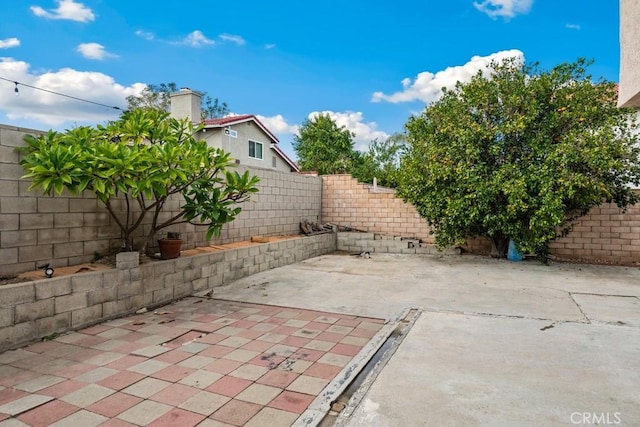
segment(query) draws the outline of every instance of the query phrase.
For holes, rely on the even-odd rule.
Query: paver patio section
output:
[[[127,425],[174,426],[253,425],[289,426],[303,413],[315,398],[386,322],[381,319],[275,306],[190,297],[151,312],[114,320],[0,355],[0,425],[60,426]]]

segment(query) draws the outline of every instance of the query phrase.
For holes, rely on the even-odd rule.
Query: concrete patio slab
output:
[[[399,349],[386,366],[345,426],[375,426],[440,425],[463,426],[481,425],[502,426],[557,426],[570,425],[584,413],[610,414],[611,421],[616,413],[626,426],[640,425],[639,351],[640,329],[573,323],[560,323],[546,330],[547,321],[527,319],[499,318],[447,313],[423,313]]]
[[[413,307],[423,310],[423,314],[361,401],[352,400],[346,412],[352,416],[337,418],[340,425],[359,426],[454,425],[561,426],[610,421],[622,425],[640,425],[640,332],[636,302],[640,294],[640,270],[636,268],[566,264],[542,265],[536,262],[513,263],[477,257],[433,257],[375,254],[369,259],[346,255],[327,255],[252,276],[215,290],[215,295],[227,299],[277,304],[365,316],[391,318],[400,308]]]
[[[633,296],[597,295],[573,293],[572,297],[581,308],[586,317],[593,323],[602,323],[640,327],[640,298]]]

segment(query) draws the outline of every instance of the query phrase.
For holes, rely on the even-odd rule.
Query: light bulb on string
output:
[[[0,76],[0,80],[12,83],[15,85],[14,90],[15,95],[19,97],[19,90],[18,85],[20,85],[36,90],[79,101],[112,109],[117,110],[124,111],[121,107],[116,106],[112,106],[102,103],[59,92],[43,88],[30,85],[26,83],[16,81]]]

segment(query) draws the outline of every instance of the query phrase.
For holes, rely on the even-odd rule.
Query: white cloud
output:
[[[154,33],[148,32],[141,30],[137,30],[135,33],[137,36],[149,41],[154,40],[155,36]]]
[[[224,33],[220,35],[219,34],[219,38],[224,41],[227,41],[235,43],[238,45],[242,45],[246,44],[246,42],[243,37],[239,36],[240,35],[235,35]]]
[[[174,42],[171,44],[180,44],[189,46],[194,47],[201,47],[205,45],[214,45],[215,41],[208,38],[199,30],[195,30],[189,34],[179,42]]]
[[[463,82],[467,82],[480,71],[485,71],[492,62],[500,62],[508,58],[516,58],[517,61],[524,62],[524,54],[520,51],[515,49],[502,51],[486,56],[474,56],[465,65],[448,67],[444,70],[433,73],[426,71],[419,73],[414,80],[406,78],[401,81],[403,89],[390,95],[385,94],[382,92],[375,92],[372,96],[371,102],[376,102],[385,101],[393,103],[417,101],[421,101],[428,103],[435,101],[441,97],[443,87],[449,88],[453,88],[458,81]]]
[[[568,29],[576,30],[580,30],[581,28],[581,26],[577,24],[567,24],[564,26]]]
[[[479,2],[477,1],[473,3],[474,7],[481,12],[487,14],[490,18],[495,19],[501,17],[507,19],[512,18],[520,14],[525,14],[529,12],[533,3],[533,0],[484,0]]]
[[[82,3],[77,3],[72,0],[57,0],[58,6],[56,9],[46,10],[40,6],[31,6],[30,9],[36,16],[49,19],[62,19],[71,20],[79,22],[87,22],[95,20],[95,16],[91,9],[87,7]]]
[[[363,122],[363,112],[354,112],[350,111],[342,112],[324,111],[318,112],[316,111],[309,114],[308,117],[310,120],[321,114],[327,115],[340,127],[344,127],[355,134],[354,141],[355,150],[366,151],[370,142],[375,139],[383,140],[391,136],[383,131],[377,129],[377,123],[373,122]]]
[[[104,46],[100,44],[96,43],[83,43],[77,46],[77,51],[82,54],[85,58],[98,60],[102,60],[108,57],[117,57],[117,55],[105,51]]]
[[[279,114],[274,116],[269,117],[260,115],[255,116],[272,132],[278,134],[296,134],[300,126],[288,124],[286,120],[282,115]]]
[[[0,49],[5,49],[19,46],[21,41],[17,38],[13,37],[12,38],[8,38],[3,40],[0,40]]]
[[[263,47],[268,50],[272,49],[276,47],[276,44],[267,44]]]
[[[130,86],[124,86],[115,82],[112,77],[99,72],[79,71],[69,68],[37,74],[30,71],[28,62],[6,58],[0,58],[0,75],[28,85],[111,106],[126,108],[126,96],[137,95],[147,86],[143,83],[136,83]],[[117,118],[122,111],[91,104],[30,88],[19,84],[19,96],[0,96],[0,111],[4,112],[10,120],[27,120],[36,121],[47,127],[70,126],[77,123],[94,124]],[[13,93],[13,83],[4,84],[0,83],[0,94]]]

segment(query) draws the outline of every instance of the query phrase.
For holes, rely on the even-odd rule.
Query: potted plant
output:
[[[183,242],[180,238],[180,233],[176,232],[168,232],[166,238],[158,239],[158,242],[160,250],[161,259],[173,259],[179,257],[180,255],[181,246]]]

